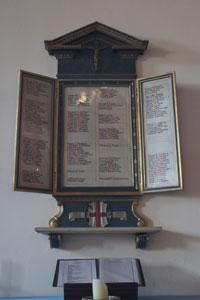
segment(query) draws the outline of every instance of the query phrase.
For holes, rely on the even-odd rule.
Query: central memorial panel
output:
[[[93,191],[119,193],[117,192],[135,191],[138,189],[137,174],[137,159],[136,128],[134,88],[134,82],[114,82],[110,81],[104,82],[100,81],[88,82],[81,81],[75,86],[71,81],[59,81],[59,95],[57,120],[59,120],[58,125],[57,137],[58,149],[56,160],[58,179],[55,189],[55,194],[61,192],[71,193],[75,189],[83,192],[88,190]]]

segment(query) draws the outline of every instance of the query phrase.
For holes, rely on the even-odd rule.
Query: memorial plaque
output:
[[[136,247],[144,248],[150,232],[157,232],[153,229],[145,230],[146,222],[139,214],[138,205],[143,194],[151,192],[163,192],[183,189],[178,123],[175,77],[173,73],[147,78],[137,79],[136,64],[137,58],[144,53],[148,45],[148,40],[142,40],[113,28],[98,22],[94,22],[85,26],[51,40],[44,40],[45,47],[49,54],[57,59],[57,72],[56,79],[21,71],[20,86],[15,177],[15,190],[45,193],[50,193],[58,201],[59,212],[49,220],[49,226],[58,228],[37,229],[37,232],[48,232],[51,247],[59,248],[64,229],[69,227],[79,231],[78,228],[103,227],[118,227],[120,232],[135,232]],[[135,227],[141,227],[141,230],[132,230]]]

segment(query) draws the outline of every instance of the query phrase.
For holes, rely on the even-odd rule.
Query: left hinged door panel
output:
[[[15,190],[36,192],[51,193],[52,191],[53,164],[54,124],[54,108],[56,79],[24,71],[20,71],[19,86],[19,95],[17,121],[16,148],[15,173],[14,186]]]

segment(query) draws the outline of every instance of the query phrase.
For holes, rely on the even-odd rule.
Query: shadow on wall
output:
[[[110,250],[116,250],[114,245],[117,245],[120,240],[120,244],[123,250],[123,245],[125,245],[127,241],[127,235],[122,234],[112,235],[107,234],[101,235],[90,234],[87,238],[87,243],[83,235],[76,234],[78,235],[69,235],[63,238],[63,247],[62,245],[63,250],[67,249],[67,251],[74,251],[78,250],[82,251],[88,249],[88,246],[92,250],[100,245],[100,249],[103,250],[105,245],[106,251],[110,246]],[[162,231],[155,234],[150,235],[150,238],[147,244],[147,250],[159,251],[169,249],[189,249],[191,245],[195,244],[195,243],[199,245],[200,241],[200,236],[193,235],[180,233],[178,232],[162,230]],[[130,233],[130,241],[134,241],[134,235]],[[109,243],[111,235],[112,237],[112,244]],[[133,248],[135,248],[134,242],[133,243]]]
[[[149,40],[149,44],[147,49],[144,54],[138,58],[137,65],[137,73],[139,77],[145,77],[144,70],[145,69],[146,74],[154,75],[158,75],[157,67],[159,64],[176,65],[197,65],[200,61],[200,54],[198,50],[199,49],[195,50],[191,47],[179,44],[173,43],[168,40],[159,40],[153,39]]]
[[[193,198],[200,197],[200,140],[199,136],[200,126],[200,88],[195,87],[191,86],[178,86],[178,102],[180,125],[180,134],[182,154],[183,175],[184,181],[184,191],[181,192],[181,196]]]
[[[153,40],[149,40],[149,44],[147,49],[143,56],[142,56],[144,60],[146,60],[154,58],[158,59],[158,63],[160,58],[164,58],[167,57],[168,62],[173,63],[173,62],[177,64],[189,64],[187,65],[195,64],[195,65],[200,62],[200,54],[197,48],[197,50],[196,50],[188,45],[187,46],[175,43],[168,40],[161,40],[151,39]]]
[[[192,245],[196,242],[199,246],[200,240],[200,236],[185,234],[177,232],[171,231],[162,230],[160,233],[156,233],[155,235],[151,235],[147,246],[148,250],[152,250],[157,251],[169,249],[181,249],[179,250],[185,249],[189,249],[190,245]]]
[[[173,265],[165,265],[165,264],[157,266],[147,265],[142,265],[145,276],[146,287],[139,288],[139,294],[146,295],[146,296],[153,295],[170,295],[168,291],[174,291],[172,295],[199,295],[200,293],[199,277],[194,275],[187,271],[183,268],[180,268]]]
[[[77,234],[75,235],[69,235],[63,236],[62,246],[62,250],[71,252],[79,250],[77,251],[83,252],[87,251],[87,254],[89,257],[94,256],[94,250],[95,248],[95,256],[99,256],[97,255],[103,256],[103,252],[105,255],[108,251],[112,251],[113,255],[115,255],[115,250],[117,253],[118,247],[115,246],[121,244],[123,249],[123,245],[127,242],[127,235],[121,234],[91,234],[87,235],[81,234]],[[134,237],[131,233],[130,236],[131,242],[134,238]],[[97,250],[100,254],[96,254]],[[112,241],[112,243],[109,242]]]
[[[10,297],[14,295],[19,296],[23,294],[29,294],[30,297],[30,292],[25,293],[27,292],[23,290],[22,290],[24,275],[24,267],[21,265],[9,260],[4,260],[1,265],[0,274],[0,296],[6,297]]]

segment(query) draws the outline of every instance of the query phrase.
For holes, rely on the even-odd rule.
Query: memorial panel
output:
[[[139,96],[141,108],[142,148],[143,180],[143,187],[144,191],[159,189],[178,189],[182,188],[181,169],[178,128],[175,83],[175,73],[172,73],[161,76],[138,80],[139,86]]]
[[[17,149],[16,156],[16,165],[15,188],[18,189],[31,189],[40,191],[43,190],[49,192],[52,190],[52,156],[53,134],[53,118],[54,88],[55,80],[43,76],[21,71],[20,78],[20,89],[18,113]]]
[[[69,83],[61,82],[58,109],[58,119],[61,120],[58,124],[58,160],[57,164],[58,180],[58,188],[57,192],[69,192],[76,188],[80,188],[80,190],[89,192],[97,189],[101,192],[102,187],[106,191],[129,191],[133,192],[136,184],[135,175],[137,171],[134,165],[134,158],[137,162],[137,154],[133,147],[137,148],[136,142],[133,138],[133,130],[135,137],[136,133],[135,118],[132,111],[134,106],[133,99],[133,83],[123,84],[104,83],[96,82],[91,85],[87,85],[82,82],[77,86],[73,86]]]

